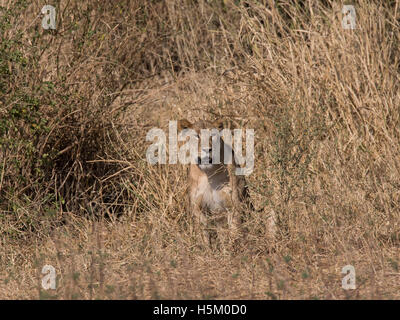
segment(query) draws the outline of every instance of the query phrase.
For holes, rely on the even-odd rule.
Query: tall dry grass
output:
[[[399,1],[356,1],[357,30],[344,30],[341,24],[343,3],[332,1],[207,1],[75,1],[3,1],[0,19],[1,42],[0,47],[0,297],[8,299],[96,299],[223,299],[399,299],[400,223],[399,125],[400,85],[399,54],[400,50]],[[248,236],[236,253],[222,247],[219,251],[198,246],[186,198],[186,168],[181,165],[149,165],[146,161],[146,133],[153,127],[167,128],[168,121],[184,117],[192,120],[225,117],[242,127],[255,129],[255,170],[247,179],[256,210],[246,222]],[[42,30],[40,10],[46,4],[55,5],[57,14],[57,30]],[[45,291],[40,286],[44,264],[54,265],[57,273],[57,289]],[[355,266],[357,290],[342,290],[342,267],[349,264]],[[268,217],[274,211],[278,218],[276,236],[268,232]]]

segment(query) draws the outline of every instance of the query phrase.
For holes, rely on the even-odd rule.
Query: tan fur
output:
[[[244,205],[251,206],[250,200],[244,177],[235,175],[234,170],[236,166],[233,155],[233,165],[228,165],[224,164],[224,142],[221,138],[220,143],[220,164],[210,164],[209,167],[205,168],[198,164],[191,164],[189,170],[189,190],[190,210],[200,227],[204,241],[209,242],[209,234],[207,230],[207,226],[211,220],[222,222],[228,225],[230,230],[235,232],[239,231],[241,220],[241,213]],[[223,130],[223,125],[221,121],[212,122],[200,121],[193,124],[185,119],[178,121],[178,130],[189,129],[194,129],[199,135],[201,129],[214,129]]]

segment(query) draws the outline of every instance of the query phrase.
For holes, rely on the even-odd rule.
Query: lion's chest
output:
[[[218,212],[225,211],[230,205],[230,201],[231,189],[228,183],[217,183],[216,184],[214,180],[212,184],[207,177],[202,177],[198,182],[197,187],[192,194],[195,199],[201,199],[201,207],[207,209],[212,212]]]

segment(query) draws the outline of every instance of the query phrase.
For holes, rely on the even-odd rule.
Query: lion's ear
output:
[[[215,128],[219,130],[228,129],[232,129],[232,122],[230,120],[226,119],[220,119],[213,122],[213,128]]]
[[[217,120],[216,120],[212,123],[212,127],[217,129],[219,130],[223,130],[225,127],[224,121],[221,119]]]
[[[186,119],[180,119],[182,120],[178,120],[177,124],[179,132],[180,131],[186,129],[192,128],[193,124]]]

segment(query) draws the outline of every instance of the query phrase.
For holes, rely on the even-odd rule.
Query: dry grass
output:
[[[0,4],[10,11],[0,14],[0,193],[0,297],[6,299],[158,299],[400,299],[400,63],[400,1],[356,1],[357,30],[342,30],[341,4],[334,1],[303,1],[294,6],[287,1],[189,1],[42,1],[20,2],[4,0]],[[255,169],[248,179],[252,199],[257,209],[246,223],[249,233],[238,252],[198,247],[185,195],[186,168],[181,165],[150,166],[146,161],[146,133],[153,127],[167,128],[168,121],[183,117],[190,119],[226,117],[243,127],[255,129]],[[53,4],[57,10],[57,31],[46,31],[41,28],[40,10],[44,4]],[[40,286],[44,264],[52,264],[57,270],[57,289],[45,291]],[[341,268],[349,264],[355,266],[357,290],[344,291],[341,286]],[[279,217],[276,238],[268,233],[267,218],[273,210]]]

